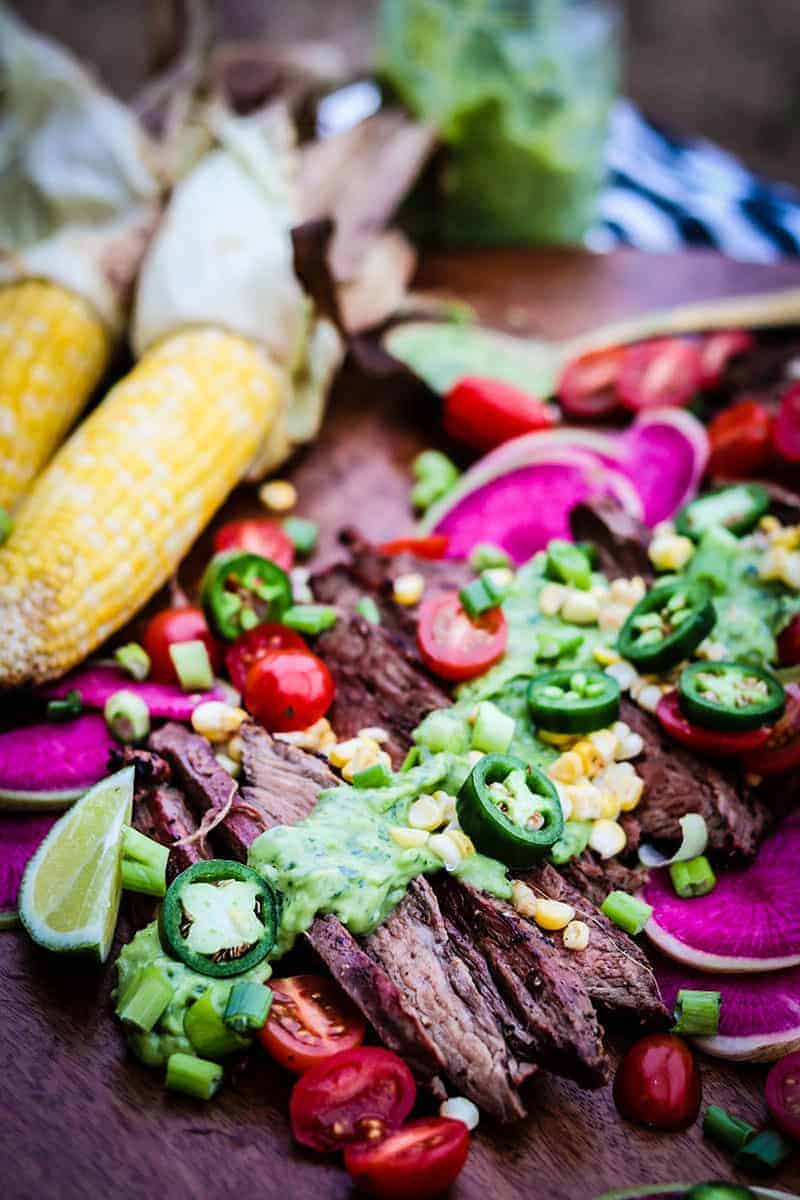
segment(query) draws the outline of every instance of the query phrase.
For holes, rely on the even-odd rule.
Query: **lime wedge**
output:
[[[20,920],[33,940],[47,949],[58,952],[88,952],[102,962],[108,955],[115,931],[121,892],[120,864],[124,824],[131,822],[134,772],[131,766],[98,782],[55,824],[26,867],[20,887],[18,902]]]

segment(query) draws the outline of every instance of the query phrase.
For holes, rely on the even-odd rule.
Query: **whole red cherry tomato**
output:
[[[299,633],[277,622],[264,622],[242,633],[228,647],[225,654],[225,661],[231,681],[238,691],[243,692],[249,670],[256,661],[272,650],[295,649],[306,651],[308,647]]]
[[[459,680],[468,679],[480,674],[499,659],[505,651],[508,633],[506,619],[500,607],[492,609],[475,618],[471,618],[464,609],[457,593],[446,593],[423,602],[419,614],[417,640],[422,659],[431,671],[446,679]]]
[[[772,426],[772,417],[765,406],[753,400],[745,399],[734,404],[714,417],[708,427],[710,450],[708,474],[734,478],[747,477],[760,471],[768,462],[771,450]]]
[[[800,664],[800,614],[796,614],[777,638],[778,655],[780,664],[786,667]]]
[[[616,392],[616,384],[625,351],[625,347],[612,347],[585,353],[569,362],[561,375],[557,390],[559,400],[564,410],[571,415],[585,420],[602,419],[619,407],[619,399]]]
[[[554,426],[558,419],[557,410],[531,395],[507,383],[495,379],[479,377],[466,377],[457,381],[444,398],[443,425],[448,434],[478,450],[488,450],[513,437]]]
[[[291,569],[294,563],[294,545],[277,521],[266,518],[251,518],[230,521],[219,528],[214,534],[213,543],[215,552],[233,549],[242,549],[268,559],[287,571]]]
[[[292,1072],[300,1074],[335,1054],[362,1044],[366,1022],[347,996],[333,980],[318,975],[300,975],[269,981],[273,998],[267,1022],[258,1032],[259,1040],[273,1059]]]
[[[672,1034],[656,1034],[642,1038],[627,1052],[618,1069],[614,1085],[614,1100],[622,1115],[636,1123],[666,1131],[684,1128],[697,1118],[701,1100],[701,1082],[692,1052],[682,1039]]]
[[[335,689],[333,680],[325,662],[307,650],[289,649],[271,651],[258,659],[247,674],[244,691],[245,708],[268,730],[279,732],[305,729],[325,715],[333,700]]]
[[[775,449],[782,459],[794,463],[800,463],[800,384],[794,384],[783,394],[773,428],[773,438]]]
[[[206,646],[214,673],[219,670],[221,658],[219,648],[209,629],[202,610],[195,607],[185,607],[165,609],[156,614],[147,624],[142,641],[145,649],[151,660],[151,677],[158,682],[179,685],[179,680],[169,652],[170,645],[197,640],[202,641]]]
[[[721,383],[728,365],[733,359],[742,355],[755,346],[755,338],[749,332],[742,330],[726,330],[708,335],[704,340],[700,349],[702,368],[701,386],[708,389],[716,387]]]
[[[778,1060],[770,1069],[766,1083],[766,1100],[771,1116],[780,1130],[795,1142],[800,1142],[800,1052],[794,1052]]]
[[[413,1121],[378,1141],[348,1145],[344,1152],[344,1165],[356,1185],[378,1200],[425,1200],[442,1195],[453,1183],[466,1162],[470,1141],[469,1130],[464,1122],[440,1117],[429,1117]]]
[[[633,345],[625,351],[617,382],[617,391],[620,401],[626,408],[636,411],[665,406],[683,406],[689,403],[700,388],[702,372],[701,358],[698,349],[691,343],[675,338],[661,338]]]

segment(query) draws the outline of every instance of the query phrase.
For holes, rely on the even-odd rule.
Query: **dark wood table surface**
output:
[[[112,971],[38,952],[18,930],[0,934],[0,1195],[6,1200],[164,1200],[314,1197],[337,1200],[352,1193],[339,1162],[301,1154],[292,1144],[286,1119],[290,1080],[258,1053],[209,1106],[166,1093],[158,1076],[128,1055],[108,1009]],[[594,1093],[542,1074],[528,1089],[529,1118],[514,1127],[499,1128],[484,1120],[475,1136],[469,1161],[453,1193],[456,1200],[589,1200],[613,1186],[731,1176],[727,1160],[702,1138],[698,1125],[679,1135],[654,1135],[620,1121],[608,1089]],[[553,336],[567,335],[648,308],[700,298],[800,284],[800,266],[751,267],[704,255],[660,259],[625,252],[608,257],[511,252],[432,256],[421,267],[419,285],[462,295],[493,323]],[[361,378],[351,369],[340,380],[321,438],[290,469],[301,495],[301,510],[321,522],[323,556],[333,553],[336,528],[349,521],[374,537],[393,536],[409,527],[407,463],[435,434],[435,414],[420,392]],[[758,1125],[766,1119],[762,1091],[765,1067],[731,1066],[702,1059],[704,1103],[717,1103]],[[773,1185],[800,1193],[800,1156],[795,1156]],[[241,489],[228,503],[224,516],[254,509],[255,491]],[[198,545],[197,559],[208,550],[208,533]]]

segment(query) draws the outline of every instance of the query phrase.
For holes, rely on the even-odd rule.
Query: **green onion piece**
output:
[[[121,866],[123,888],[162,898],[166,891],[166,872],[169,855],[169,848],[140,833],[129,826],[125,826],[123,832],[123,854]]]
[[[776,1130],[763,1130],[748,1138],[735,1157],[735,1166],[744,1171],[761,1174],[773,1172],[787,1159],[791,1152],[791,1148],[782,1136]]]
[[[471,618],[475,618],[487,611],[497,607],[498,603],[496,589],[490,590],[483,577],[473,581],[461,589],[459,593],[459,598],[464,609]]]
[[[174,643],[169,646],[169,653],[181,687],[186,692],[210,690],[215,682],[206,644],[200,639]],[[244,616],[242,612],[240,619]]]
[[[248,1042],[232,1030],[225,1022],[223,1016],[227,1008],[229,990],[223,985],[211,985],[202,996],[189,1007],[184,1018],[184,1032],[191,1042],[194,1049],[201,1055],[209,1058],[216,1059],[241,1049],[247,1048]]]
[[[712,1036],[718,1032],[721,1006],[721,994],[716,991],[706,991],[691,989],[679,989],[676,1000],[674,1032],[690,1036]]]
[[[224,1016],[224,1023],[237,1034],[244,1035],[254,1032],[263,1027],[267,1019],[273,998],[273,992],[265,985],[252,981],[243,980],[234,984],[230,992]]]
[[[550,859],[557,865],[562,865],[581,854],[588,845],[592,830],[592,820],[585,820],[572,819],[565,822],[561,838],[552,845],[550,852]]]
[[[494,606],[499,605],[506,598],[509,589],[508,586],[498,583],[494,576],[493,569],[489,569],[480,576],[480,581],[490,599],[494,601]]]
[[[671,881],[677,895],[682,898],[691,898],[706,895],[712,891],[716,883],[716,877],[706,856],[702,855],[689,860],[674,862],[669,867]]]
[[[747,1140],[756,1132],[753,1126],[738,1118],[730,1116],[724,1109],[716,1105],[710,1105],[703,1120],[703,1134],[717,1145],[735,1155],[744,1145]]]
[[[292,542],[297,554],[304,557],[310,555],[315,548],[318,540],[319,530],[317,523],[312,520],[298,516],[287,516],[282,523],[283,529]]]
[[[379,788],[391,785],[393,778],[392,773],[384,763],[377,763],[354,774],[352,781],[354,788]]]
[[[562,539],[552,539],[548,546],[545,567],[545,575],[550,579],[588,591],[591,586],[591,565],[587,556],[578,546]]]
[[[48,720],[56,722],[69,720],[80,715],[83,709],[82,697],[81,692],[76,689],[72,689],[62,698],[49,701],[47,705],[46,714]]]
[[[134,679],[141,682],[148,677],[151,667],[151,661],[149,656],[141,645],[132,642],[117,648],[114,653],[114,658],[119,666]]]
[[[337,614],[334,608],[322,605],[309,604],[307,605],[293,605],[284,612],[281,618],[281,623],[301,633],[308,635],[317,635],[335,625],[337,620]]]
[[[477,706],[476,715],[472,730],[471,748],[489,753],[506,753],[514,736],[515,726],[514,718],[505,713],[491,701],[482,701]]]
[[[625,931],[632,935],[637,935],[643,930],[653,911],[651,906],[633,896],[621,891],[613,891],[606,898],[601,906],[601,910],[608,918]]]
[[[150,730],[150,719],[149,710],[143,699],[133,692],[123,689],[110,696],[104,707],[104,717],[111,732],[116,739],[125,743],[141,741],[147,736]]]
[[[218,1090],[223,1078],[223,1068],[219,1065],[191,1055],[178,1052],[171,1055],[167,1060],[166,1085],[169,1090],[177,1091],[201,1099],[210,1100]]]
[[[455,754],[464,753],[469,747],[469,738],[466,722],[453,717],[443,710],[434,710],[425,718],[412,735],[416,743],[426,747],[434,753],[447,752]]]
[[[143,864],[135,861],[123,858],[120,865],[121,879],[121,884],[124,890],[161,898],[166,894],[166,886],[165,879]]]
[[[469,556],[468,562],[473,571],[480,573],[485,570],[497,567],[509,568],[513,565],[510,557],[504,549],[491,542],[476,543]]]
[[[150,1032],[169,1004],[174,994],[172,987],[161,971],[154,963],[137,973],[132,984],[121,998],[117,1010],[117,1014],[121,1021],[144,1033]]]
[[[364,596],[356,603],[356,611],[366,620],[370,623],[376,625],[381,625],[381,616],[377,605],[372,597],[368,596]]]
[[[13,530],[14,524],[13,520],[8,512],[4,507],[0,506],[0,546],[4,543],[10,535]]]
[[[416,456],[411,465],[412,472],[417,481],[411,491],[411,500],[414,507],[424,510],[447,493],[455,484],[459,477],[458,468],[447,456],[437,450],[427,450]]]
[[[731,571],[740,551],[739,539],[722,526],[713,526],[704,533],[686,570],[686,577],[691,580],[703,584],[711,591],[721,595],[726,590]]]
[[[423,748],[418,745],[414,745],[409,750],[400,768],[400,773],[402,774],[407,772],[418,765],[422,759]]]

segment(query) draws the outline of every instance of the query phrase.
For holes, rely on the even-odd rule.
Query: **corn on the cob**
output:
[[[0,506],[10,509],[23,494],[60,443],[101,378],[109,356],[111,338],[86,301],[56,284],[33,279],[0,287]]]
[[[0,553],[0,687],[53,678],[73,666],[127,620],[160,587],[225,497],[242,477],[279,403],[279,384],[264,350],[238,336],[206,328],[176,334],[150,350],[64,444],[21,505],[14,531]]]

